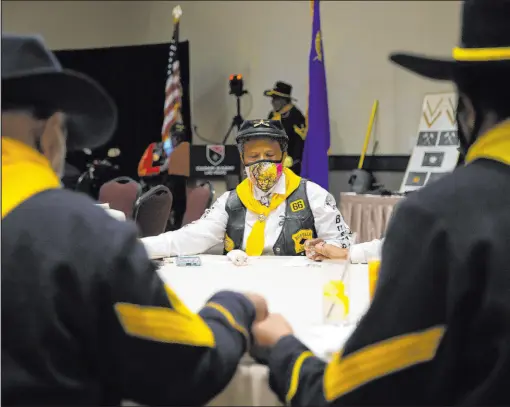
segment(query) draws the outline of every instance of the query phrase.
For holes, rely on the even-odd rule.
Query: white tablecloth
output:
[[[345,267],[344,263],[330,262],[314,263],[303,257],[276,257],[270,256],[249,258],[249,266],[236,267],[224,256],[202,255],[202,267],[178,267],[173,264],[165,264],[160,270],[161,276],[193,311],[198,311],[214,292],[226,289],[257,292],[266,297],[271,312],[278,312],[283,314],[293,326],[296,336],[318,356],[326,359],[331,352],[340,349],[354,328],[353,324],[349,326],[332,326],[323,324],[323,286],[327,281],[341,279]],[[247,362],[241,365],[237,374],[227,388],[210,405],[235,406],[272,406],[279,405],[276,397],[269,389],[267,380],[268,372],[266,367]],[[351,318],[357,319],[364,314],[369,304],[367,265],[348,265],[347,274],[345,279],[350,299],[350,310]]]

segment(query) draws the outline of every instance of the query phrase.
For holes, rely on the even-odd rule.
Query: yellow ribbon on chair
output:
[[[249,178],[247,178],[237,186],[236,191],[243,205],[250,211],[259,216],[255,223],[247,240],[246,247],[246,253],[250,256],[260,256],[264,248],[264,239],[266,220],[270,213],[286,200],[299,186],[301,178],[285,167],[282,174],[285,174],[286,189],[285,194],[274,194],[271,198],[270,203],[267,207],[256,200],[253,194],[253,185]]]

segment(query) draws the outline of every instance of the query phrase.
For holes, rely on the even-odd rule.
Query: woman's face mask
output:
[[[268,160],[262,160],[249,165],[246,168],[247,175],[253,184],[263,192],[267,192],[276,185],[282,174],[283,170],[283,165],[281,162],[277,162]]]

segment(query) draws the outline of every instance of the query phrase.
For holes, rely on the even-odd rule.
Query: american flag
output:
[[[181,110],[182,100],[182,90],[180,72],[180,66],[178,53],[179,31],[179,21],[182,13],[181,9],[178,5],[173,11],[174,23],[174,31],[169,50],[169,57],[167,75],[165,90],[164,117],[162,129],[162,138],[163,142],[169,139],[170,135],[169,133],[172,126],[177,122],[182,122]]]

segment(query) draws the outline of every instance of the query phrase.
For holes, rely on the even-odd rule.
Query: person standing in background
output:
[[[268,115],[268,120],[280,120],[289,139],[288,150],[288,157],[285,166],[289,166],[296,175],[300,175],[301,171],[301,163],[304,147],[304,142],[307,130],[306,125],[306,120],[303,114],[292,102],[296,100],[291,96],[292,86],[282,81],[278,81],[273,88],[264,92],[264,96],[271,97],[271,102],[273,110]]]

